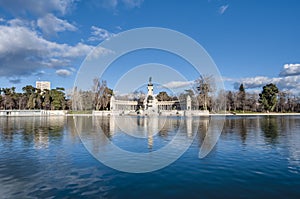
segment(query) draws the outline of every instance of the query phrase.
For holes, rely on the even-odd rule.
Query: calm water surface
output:
[[[170,142],[178,130],[183,134],[182,142],[196,135],[190,148],[176,161],[163,169],[149,173],[137,174],[122,172],[109,168],[98,161],[89,153],[82,143],[75,129],[73,117],[0,117],[0,198],[148,198],[271,198],[300,198],[300,116],[251,116],[237,117],[226,117],[224,129],[217,144],[209,155],[203,159],[198,158],[199,149],[205,135],[207,126],[210,122],[209,118],[194,118],[190,120],[178,117],[159,119],[157,125],[160,131],[144,139],[129,135],[123,132],[122,124],[118,126],[111,118],[93,117],[77,117],[76,127],[84,134],[91,135],[101,132],[106,136],[116,145],[128,151],[143,153],[158,150]],[[141,127],[147,125],[147,118],[130,118],[130,123],[127,118],[120,119],[133,132],[143,132]],[[90,140],[89,149],[98,154],[107,143],[103,140]],[[137,123],[139,127],[132,125]]]

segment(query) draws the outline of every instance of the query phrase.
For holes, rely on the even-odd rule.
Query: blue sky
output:
[[[14,86],[19,89],[28,84],[34,85],[36,80],[50,80],[53,88],[60,87],[71,88],[81,64],[87,54],[102,41],[126,30],[143,27],[160,27],[172,29],[187,35],[201,44],[212,57],[225,81],[226,89],[235,89],[236,85],[244,83],[247,89],[260,90],[263,85],[271,82],[275,83],[282,89],[299,92],[300,86],[300,11],[300,2],[296,0],[256,0],[196,0],[192,1],[152,0],[84,0],[57,0],[47,1],[25,0],[0,0],[0,87],[9,87]],[[118,79],[114,75],[121,71],[122,64],[126,65],[132,62],[119,62],[118,66],[106,76],[109,86],[114,87]],[[154,61],[141,54],[137,57],[142,61],[135,63],[142,64]],[[175,63],[174,59],[170,64],[176,69],[181,70],[186,66]],[[180,86],[180,82],[178,81],[169,84],[173,87]],[[170,59],[170,55],[163,55],[165,59]],[[190,75],[190,81],[195,77]]]

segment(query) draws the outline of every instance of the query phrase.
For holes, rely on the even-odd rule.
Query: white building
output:
[[[108,115],[143,115],[154,116],[152,115],[172,116],[176,115],[177,116],[205,116],[209,115],[209,111],[205,110],[192,110],[192,100],[190,96],[187,96],[186,99],[182,99],[181,101],[177,100],[167,101],[158,101],[154,95],[153,88],[152,80],[150,77],[147,87],[148,91],[147,95],[141,105],[138,101],[130,100],[119,100],[112,96],[110,102],[110,111],[93,111],[93,115],[103,115],[101,116]]]
[[[48,81],[36,81],[36,88],[42,90],[40,91],[46,90],[44,89],[50,90],[51,86],[51,83]]]

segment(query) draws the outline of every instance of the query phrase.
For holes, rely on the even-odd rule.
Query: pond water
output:
[[[158,198],[294,198],[300,198],[300,116],[236,116],[226,117],[224,128],[217,143],[209,154],[204,158],[199,158],[199,151],[207,132],[211,119],[203,117],[193,118],[169,117],[153,119],[136,117],[122,117],[118,118],[80,116],[76,117],[0,117],[0,198]],[[105,154],[108,159],[121,166],[139,169],[141,165],[131,165],[132,161],[114,154],[111,145],[117,146],[124,151],[134,154],[154,154],[170,144],[178,134],[179,138],[170,153],[163,154],[166,160],[179,153],[182,146],[190,146],[176,159],[160,169],[143,173],[130,173],[121,171],[108,167],[106,162],[97,161]],[[145,164],[152,165],[148,159]],[[153,157],[153,166],[157,163]]]

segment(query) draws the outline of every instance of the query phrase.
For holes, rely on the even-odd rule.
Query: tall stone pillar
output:
[[[111,96],[110,103],[110,108],[111,112],[112,110],[116,110],[115,104],[115,100],[114,96]]]
[[[191,110],[192,107],[190,106],[192,105],[191,101],[191,97],[188,95],[186,99],[186,110]]]

